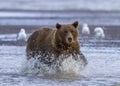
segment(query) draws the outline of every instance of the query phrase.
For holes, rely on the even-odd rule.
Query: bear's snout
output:
[[[68,41],[71,42],[72,42],[72,38],[70,37],[68,37]]]
[[[73,42],[74,40],[73,39],[73,35],[70,33],[68,33],[66,37],[66,41],[68,44]]]

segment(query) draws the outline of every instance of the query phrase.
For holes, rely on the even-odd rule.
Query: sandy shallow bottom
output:
[[[24,86],[22,85],[31,86],[69,86],[106,86],[110,86],[118,84],[120,84],[120,53],[120,48],[112,47],[81,47],[82,52],[83,52],[86,57],[88,61],[88,64],[84,70],[80,72],[80,74],[76,76],[69,75],[65,76],[48,75],[44,76],[36,76],[22,75],[20,72],[24,58],[25,58],[25,46],[0,46],[0,59],[1,57],[0,66],[0,85],[3,86]]]

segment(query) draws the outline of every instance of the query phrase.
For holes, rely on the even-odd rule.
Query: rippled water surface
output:
[[[59,75],[61,76],[55,75],[37,76],[22,75],[20,72],[24,58],[25,58],[25,46],[8,46],[2,45],[4,46],[0,46],[0,55],[1,59],[0,66],[0,82],[1,86],[14,86],[21,86],[25,85],[32,86],[36,85],[36,86],[40,85],[45,86],[67,86],[65,85],[71,86],[75,85],[76,86],[110,86],[114,84],[120,84],[120,48],[118,47],[99,47],[93,46],[95,47],[89,47],[85,46],[81,47],[82,52],[83,52],[86,57],[88,61],[88,64],[83,71],[80,71],[79,75],[75,76],[71,75]]]

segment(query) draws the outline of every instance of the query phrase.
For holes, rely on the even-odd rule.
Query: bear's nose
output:
[[[69,42],[72,42],[72,38],[70,36],[68,39]]]

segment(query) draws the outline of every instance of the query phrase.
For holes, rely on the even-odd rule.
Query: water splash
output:
[[[42,57],[39,55],[40,56],[36,56],[36,58],[30,58],[29,60],[25,60],[22,67],[22,73],[25,74],[36,75],[43,76],[41,75],[51,74],[49,75],[53,74],[57,74],[60,75],[58,74],[62,75],[61,74],[65,75],[69,75],[73,74],[71,75],[75,74],[73,75],[79,74],[82,69],[86,66],[87,62],[87,61],[83,54],[82,53],[80,54],[74,55],[74,56],[72,55],[68,55],[67,58],[63,59],[65,60],[59,59],[57,59],[55,63],[49,66],[48,64],[45,64],[38,59],[38,57]],[[48,58],[55,58],[53,54],[51,57]],[[60,56],[59,57],[59,58],[63,58],[64,56],[62,55]],[[77,58],[79,59],[74,59]]]

